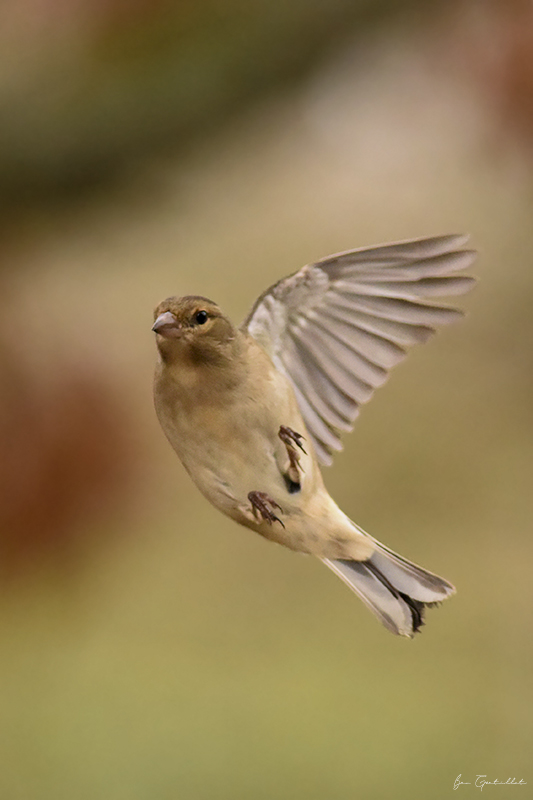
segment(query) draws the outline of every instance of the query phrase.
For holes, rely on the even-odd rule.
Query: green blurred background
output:
[[[527,787],[486,786],[491,797],[532,797],[532,531],[533,223],[533,13],[528,0],[437,2],[370,0],[269,1],[22,0],[0,6],[0,556],[0,799],[5,800],[329,800],[449,797],[455,778],[525,779]],[[428,625],[412,643],[390,636],[336,578],[319,563],[268,544],[215,512],[193,487],[159,430],[152,407],[152,307],[169,294],[200,293],[214,298],[237,321],[265,287],[296,268],[331,252],[388,240],[468,230],[479,253],[477,291],[461,300],[469,316],[414,353],[367,408],[325,480],[344,511],[386,544],[454,581],[459,595],[428,615]],[[475,786],[460,786],[457,796],[476,796]]]

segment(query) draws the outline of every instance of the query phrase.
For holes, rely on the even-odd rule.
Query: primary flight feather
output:
[[[213,505],[238,522],[283,545],[321,558],[363,601],[393,633],[411,637],[423,624],[424,608],[449,597],[454,591],[452,584],[393,553],[362,530],[341,511],[326,491],[318,464],[332,464],[332,451],[341,450],[340,433],[351,430],[360,408],[387,379],[389,370],[405,357],[408,347],[426,341],[439,325],[455,321],[463,312],[427,300],[466,293],[474,283],[473,277],[456,274],[473,263],[475,252],[463,249],[467,236],[443,236],[413,240],[340,253],[306,266],[268,289],[256,302],[244,323],[237,329],[212,301],[198,295],[164,300],[156,309],[154,327],[159,355],[155,379],[155,406],[162,428],[193,480]]]

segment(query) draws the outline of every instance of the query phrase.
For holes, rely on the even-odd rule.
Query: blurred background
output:
[[[533,206],[533,8],[529,0],[268,0],[99,0],[21,0],[0,5],[0,637],[0,798],[7,800],[270,800],[449,797],[455,778],[524,779],[531,787],[532,562]],[[325,481],[344,511],[386,544],[456,583],[459,595],[429,616],[425,631],[412,642],[391,637],[322,564],[269,544],[216,513],[196,491],[159,430],[152,407],[152,308],[166,295],[198,293],[214,298],[237,321],[265,287],[302,265],[336,251],[403,238],[467,231],[479,252],[477,290],[460,301],[469,316],[411,355],[364,412]],[[490,797],[531,796],[529,788],[492,787]],[[473,796],[474,786],[460,786],[459,794]]]

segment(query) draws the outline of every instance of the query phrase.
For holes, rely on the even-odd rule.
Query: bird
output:
[[[154,382],[155,410],[164,433],[198,489],[218,510],[266,539],[320,559],[361,599],[391,633],[410,638],[423,626],[426,608],[439,604],[456,592],[452,583],[402,557],[365,532],[338,507],[325,488],[321,467],[331,465],[333,453],[342,449],[341,434],[351,430],[360,410],[412,346],[426,341],[438,327],[461,318],[462,310],[431,301],[435,298],[463,294],[472,288],[476,278],[459,273],[472,264],[477,252],[466,248],[467,235],[447,235],[409,240],[341,252],[309,264],[265,290],[240,326],[235,326],[214,301],[202,296],[169,297],[155,308],[153,329],[158,353]]]

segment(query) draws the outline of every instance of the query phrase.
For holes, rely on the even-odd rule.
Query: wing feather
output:
[[[415,302],[409,300],[376,296],[366,297],[345,292],[338,293],[338,300],[344,303],[348,308],[392,321],[414,324],[420,324],[432,327],[442,324],[449,324],[463,316],[460,310],[446,306],[432,306]]]
[[[325,297],[325,303],[329,316],[343,322],[347,322],[363,332],[373,333],[403,347],[407,347],[423,343],[436,331],[432,327],[402,323],[381,319],[355,310],[348,305],[336,302],[333,297]]]
[[[339,387],[347,396],[352,398],[356,403],[363,403],[368,401],[372,395],[373,388],[356,375],[349,372],[345,366],[337,362],[335,358],[330,356],[329,351],[319,345],[321,344],[313,339],[305,340],[296,334],[294,338],[299,346],[298,351],[300,356],[306,349],[311,357],[328,377],[333,385]]]
[[[336,331],[336,337],[342,337],[345,341],[349,341],[353,348],[368,360],[385,369],[390,369],[405,357],[405,350],[398,345],[382,336],[361,329],[348,320],[341,320],[336,316],[324,311],[315,309],[310,315],[311,319],[326,330]]]
[[[282,356],[282,360],[286,369],[294,374],[297,383],[304,388],[309,402],[326,423],[333,429],[350,431],[357,414],[357,405],[351,400],[340,393],[338,389],[332,385],[326,376],[307,359],[293,355],[291,345],[287,349],[287,356]],[[352,404],[347,408],[348,403]]]

